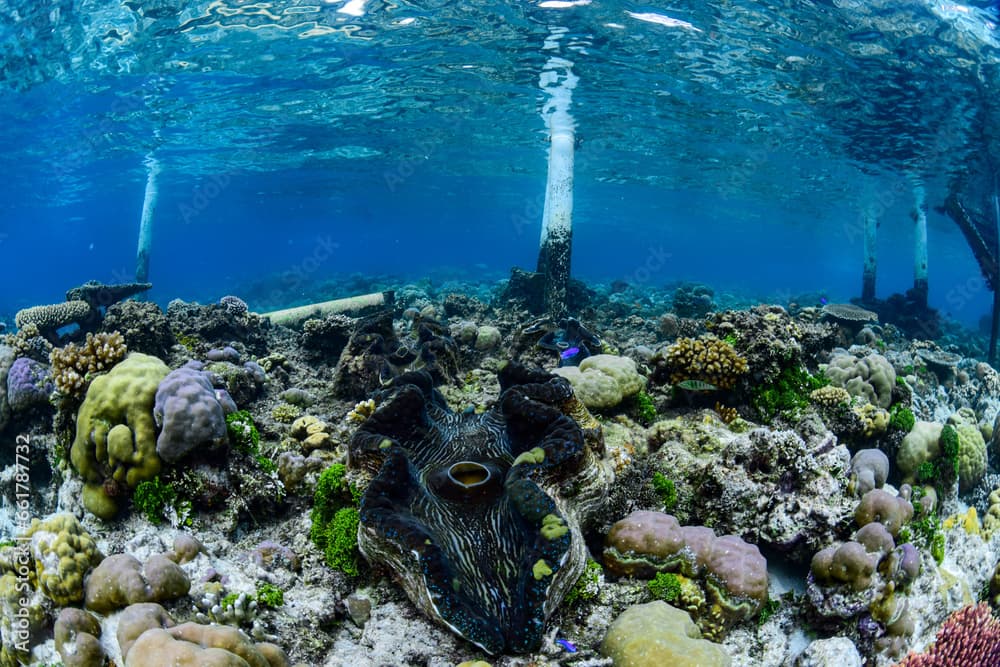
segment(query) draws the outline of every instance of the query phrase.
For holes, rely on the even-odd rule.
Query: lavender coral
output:
[[[226,413],[235,411],[235,405],[225,390],[217,390],[213,387],[210,374],[201,370],[201,363],[191,362],[186,366],[174,370],[165,377],[157,389],[153,414],[158,426],[162,429],[157,439],[156,451],[162,460],[175,463],[199,445],[221,444],[226,441],[227,431],[225,417]]]

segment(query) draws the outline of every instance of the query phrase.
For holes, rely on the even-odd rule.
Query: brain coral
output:
[[[586,563],[586,551],[579,523],[588,521],[607,494],[608,475],[591,456],[579,425],[558,408],[574,397],[566,380],[510,363],[500,371],[501,396],[493,408],[483,414],[451,413],[426,372],[406,373],[376,397],[379,409],[361,425],[350,443],[349,463],[354,471],[378,471],[362,498],[359,546],[366,559],[393,569],[412,601],[427,614],[490,653],[520,653],[536,649],[541,642],[545,621],[580,575]],[[572,498],[561,497],[556,491],[562,481],[573,479]]]
[[[111,518],[117,513],[120,495],[140,482],[154,477],[160,470],[161,462],[156,453],[156,430],[152,412],[157,386],[170,370],[157,358],[137,353],[133,353],[109,372],[93,380],[78,414],[76,436],[70,451],[72,464],[84,479],[83,503],[87,510],[102,518]]]

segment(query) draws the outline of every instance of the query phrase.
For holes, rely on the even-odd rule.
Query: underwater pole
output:
[[[877,232],[878,222],[874,207],[869,207],[864,213],[864,257],[861,298],[862,303],[871,303],[875,302],[876,288],[877,258]]]
[[[537,270],[544,278],[544,306],[547,314],[556,318],[564,317],[568,311],[567,296],[571,270],[572,227],[575,132],[574,120],[569,113],[573,91],[578,81],[572,70],[573,62],[554,54],[547,62],[540,75],[539,85],[548,97],[542,109],[542,116],[547,122],[549,133],[549,149],[547,179]],[[567,32],[567,28],[553,27],[545,45],[546,50],[558,49],[559,39]]]
[[[926,194],[923,185],[916,181],[913,186],[914,202],[913,218],[914,222],[914,276],[913,293],[920,307],[926,308],[928,297],[928,250]]]
[[[996,365],[997,357],[998,337],[1000,337],[1000,285],[995,274],[992,282],[993,296],[990,339],[988,350],[988,360],[991,365]],[[994,210],[994,220],[996,228],[994,255],[994,266],[996,269],[996,262],[1000,260],[1000,190],[997,186],[997,177],[994,173],[994,194],[993,198]]]
[[[148,282],[150,252],[151,250],[153,217],[158,197],[157,179],[160,169],[159,161],[150,153],[145,159],[144,163],[147,169],[147,178],[139,231],[136,261],[136,271],[135,276],[136,282]]]

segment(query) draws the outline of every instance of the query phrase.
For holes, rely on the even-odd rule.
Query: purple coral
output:
[[[49,396],[55,390],[51,378],[51,372],[47,366],[27,357],[22,357],[15,360],[8,373],[6,390],[8,403],[14,412],[23,411],[35,406],[46,404]]]
[[[719,602],[738,615],[752,614],[766,601],[768,586],[767,563],[757,547],[734,535],[717,537],[711,529],[703,526],[681,526],[674,516],[658,512],[637,511],[613,525],[608,535],[603,556],[608,570],[613,573],[651,578],[657,572],[682,572],[687,576],[704,578],[720,598]]]
[[[190,364],[169,373],[157,388],[154,409],[154,418],[162,430],[157,440],[157,454],[166,462],[176,462],[198,446],[220,444],[225,441],[227,434],[225,415],[236,407],[226,391],[214,389],[210,374]]]

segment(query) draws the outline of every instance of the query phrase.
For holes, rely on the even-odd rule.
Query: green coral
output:
[[[647,582],[647,587],[654,598],[662,600],[669,603],[672,603],[680,599],[682,592],[681,582],[679,578],[676,574],[670,573],[658,572],[653,579]]]
[[[284,595],[282,590],[273,584],[267,583],[263,583],[257,588],[256,595],[256,600],[259,606],[267,608],[276,608],[284,605]]]
[[[133,503],[136,509],[142,512],[153,525],[160,525],[166,516],[166,510],[177,502],[177,494],[173,487],[163,483],[158,476],[150,480],[140,482],[136,488],[133,497]]]
[[[936,562],[940,564],[944,559],[945,540],[941,521],[935,512],[923,513],[920,508],[920,503],[914,502],[914,509],[917,514],[909,526],[908,534],[919,547],[929,549]],[[904,541],[900,536],[900,544]]]
[[[226,415],[227,430],[230,442],[236,450],[245,453],[255,460],[258,465],[264,472],[269,474],[276,473],[278,468],[274,461],[261,453],[260,446],[260,435],[249,412],[242,410]]]
[[[359,521],[359,513],[356,507],[358,494],[345,478],[346,468],[343,464],[333,464],[321,474],[316,487],[311,515],[310,537],[316,546],[323,550],[326,562],[331,567],[353,576],[358,574],[357,547],[357,532]]]
[[[780,601],[769,597],[762,607],[758,615],[758,620],[757,618],[758,625],[763,625],[780,609],[781,605]]]
[[[230,442],[238,449],[246,453],[254,453],[259,451],[260,435],[249,412],[245,410],[241,410],[226,415],[225,419]]]
[[[564,603],[570,605],[576,602],[593,602],[598,598],[600,591],[600,580],[603,573],[603,569],[600,564],[593,560],[588,560],[584,569],[577,581],[564,598]]]
[[[641,422],[648,425],[654,423],[659,416],[652,398],[646,391],[640,390],[632,399],[632,412],[637,419]]]
[[[889,424],[890,428],[905,433],[909,433],[913,428],[916,421],[912,410],[900,404],[892,405],[890,412],[890,420]]]
[[[328,566],[351,576],[357,576],[359,572],[358,567],[358,548],[357,533],[360,521],[360,511],[353,507],[344,507],[336,513],[332,522],[325,528],[323,540],[325,542],[324,557]]]
[[[674,509],[678,500],[675,482],[659,472],[655,472],[652,477],[651,483],[654,490],[668,512]]]
[[[760,387],[752,393],[751,404],[763,421],[770,423],[780,414],[794,419],[799,412],[810,405],[810,392],[830,384],[826,377],[811,375],[804,367],[786,367],[773,382]]]

